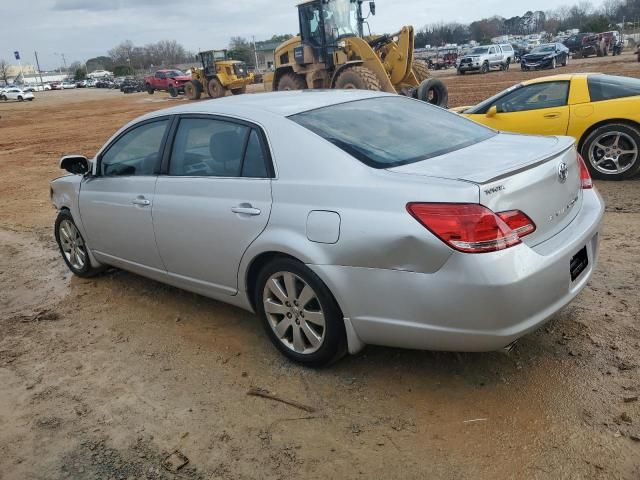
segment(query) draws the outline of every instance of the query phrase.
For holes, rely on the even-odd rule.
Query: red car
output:
[[[184,85],[191,80],[191,76],[187,75],[179,70],[157,70],[154,75],[145,77],[144,80],[146,90],[149,94],[153,94],[155,90],[168,91],[172,97],[176,97],[180,93],[184,93]]]

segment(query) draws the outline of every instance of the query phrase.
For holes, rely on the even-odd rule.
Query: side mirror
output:
[[[370,1],[369,4],[370,13],[375,16],[376,12],[376,6],[375,1]]]
[[[486,113],[486,116],[490,118],[495,116],[498,112],[497,111],[497,107],[494,105],[490,107]]]
[[[65,170],[72,174],[79,175],[83,175],[89,172],[89,162],[87,158],[83,156],[77,155],[69,155],[61,158],[60,163],[60,168]]]

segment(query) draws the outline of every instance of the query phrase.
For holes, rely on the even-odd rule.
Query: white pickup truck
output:
[[[475,47],[461,58],[458,64],[457,71],[460,76],[470,71],[479,71],[482,73],[488,73],[491,68],[498,68],[501,70],[508,70],[511,63],[514,63],[515,53],[513,47],[509,44],[494,44]]]

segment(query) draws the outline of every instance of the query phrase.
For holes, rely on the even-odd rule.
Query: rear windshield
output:
[[[640,95],[640,79],[627,77],[603,75],[590,75],[587,80],[591,101],[599,101],[632,96]]]
[[[376,168],[387,168],[412,163],[434,157],[478,143],[496,135],[496,132],[453,113],[420,101],[395,96],[366,99],[329,106],[291,116],[290,119],[307,128],[369,166]]]

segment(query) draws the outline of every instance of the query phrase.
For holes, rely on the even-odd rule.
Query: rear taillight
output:
[[[481,253],[502,250],[521,243],[520,238],[535,231],[535,225],[525,214],[519,211],[502,212],[497,214],[482,205],[476,204],[418,203],[408,203],[407,208],[408,212],[420,223],[449,246],[459,251],[469,253]]]
[[[518,210],[513,210],[511,211],[500,212],[496,214],[521,238],[534,232],[536,229],[534,222],[524,213]]]
[[[579,166],[581,189],[593,189],[593,182],[591,176],[584,160],[582,156],[579,153],[577,156],[577,161]]]

